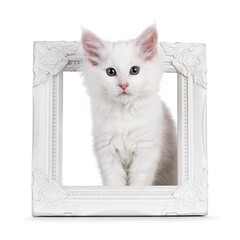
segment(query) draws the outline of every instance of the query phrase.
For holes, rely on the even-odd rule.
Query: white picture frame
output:
[[[79,48],[81,42],[34,42],[34,59],[33,70],[34,74],[33,87],[33,98],[34,116],[33,124],[32,195],[32,216],[131,216],[199,215],[207,215],[207,193],[208,189],[207,176],[206,108],[206,95],[207,91],[206,72],[206,53],[204,44],[166,43],[158,43],[165,55],[164,59],[165,71],[177,73],[178,81],[178,186],[172,186],[124,187],[88,186],[62,186],[62,111],[63,71],[78,71],[81,61],[81,56]]]

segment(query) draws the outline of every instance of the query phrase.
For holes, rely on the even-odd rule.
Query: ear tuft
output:
[[[82,34],[82,46],[84,50],[86,56],[89,62],[94,66],[98,65],[103,59],[104,57],[103,53],[105,48],[103,41],[90,31],[84,30]]]
[[[138,46],[140,51],[139,54],[142,57],[147,61],[152,59],[157,53],[158,35],[157,30],[155,25],[151,25],[136,39],[136,45]]]

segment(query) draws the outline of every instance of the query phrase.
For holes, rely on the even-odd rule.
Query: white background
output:
[[[101,0],[97,1],[70,1],[43,1],[13,1],[9,0],[0,2],[0,27],[1,31],[0,58],[1,73],[0,92],[0,185],[0,219],[1,223],[0,238],[5,239],[202,239],[239,239],[240,187],[240,149],[239,145],[240,127],[239,105],[240,101],[240,79],[239,75],[240,53],[240,45],[239,26],[240,18],[238,2],[233,0],[223,1],[219,0],[181,1],[128,0],[114,1]],[[121,39],[133,38],[145,27],[153,21],[157,22],[160,37],[160,41],[203,42],[207,43],[208,89],[208,146],[209,168],[209,217],[158,218],[31,218],[31,155],[32,133],[32,53],[34,40],[80,40],[80,24],[91,29],[102,37],[113,41]]]
[[[85,86],[83,84],[83,78],[81,77],[79,72],[64,72],[63,79],[63,142],[62,155],[63,163],[62,182],[64,186],[97,186],[102,185],[100,173],[98,166],[97,160],[93,151],[92,127],[92,123],[89,97],[86,92]],[[160,86],[160,90],[159,94],[161,98],[167,105],[176,124],[177,120],[177,73],[164,73]]]

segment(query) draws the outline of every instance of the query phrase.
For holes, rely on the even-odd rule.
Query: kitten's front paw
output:
[[[127,184],[127,183],[126,179],[122,177],[113,176],[109,177],[109,175],[106,179],[106,176],[103,180],[103,185],[106,186],[126,186]]]
[[[153,180],[151,176],[148,176],[148,174],[137,174],[135,175],[134,175],[130,177],[128,185],[131,186],[149,186],[153,185]]]

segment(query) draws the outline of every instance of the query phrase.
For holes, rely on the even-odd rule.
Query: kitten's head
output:
[[[109,103],[114,102],[124,103],[125,104],[130,103],[137,99],[144,99],[144,98],[158,93],[158,88],[162,73],[162,66],[158,52],[158,35],[155,26],[150,26],[137,38],[135,40],[124,42],[115,42],[117,43],[107,42],[102,40],[92,33],[88,31],[84,31],[82,35],[82,44],[84,55],[83,73],[88,91],[91,97],[96,97]]]

